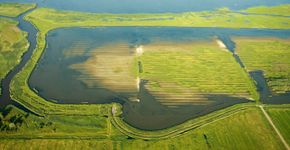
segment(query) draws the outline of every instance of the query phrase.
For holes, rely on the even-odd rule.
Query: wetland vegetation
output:
[[[249,149],[287,149],[289,144],[289,99],[278,105],[262,104],[263,93],[259,92],[258,82],[252,75],[253,71],[262,71],[263,78],[270,91],[272,96],[289,93],[289,33],[290,21],[287,12],[289,5],[270,7],[258,7],[235,11],[224,8],[212,11],[172,13],[113,14],[109,13],[91,13],[55,10],[50,8],[38,8],[25,15],[25,19],[33,24],[37,29],[37,45],[30,58],[18,74],[14,76],[10,85],[11,97],[15,103],[2,108],[0,112],[0,149],[48,149],[52,148],[59,149],[97,149]],[[93,95],[90,104],[78,104],[86,101],[88,93],[79,99],[76,91],[71,92],[71,96],[81,100],[74,103],[62,101],[62,97],[48,99],[43,95],[44,91],[40,86],[32,86],[31,81],[34,77],[48,81],[48,79],[34,73],[42,67],[48,67],[50,62],[54,68],[58,64],[74,73],[72,78],[82,84],[79,88],[106,89],[113,93],[123,93],[107,100]],[[19,29],[16,21],[0,18],[0,43],[1,47],[0,56],[6,55],[6,51],[18,53],[6,59],[0,59],[0,63],[8,64],[3,72],[10,70],[16,65],[22,54],[27,48],[27,34]],[[10,7],[19,8],[25,11],[37,5],[4,4]],[[55,76],[60,78],[60,84],[66,78],[65,73],[61,72],[56,72]],[[70,32],[81,36],[75,39]],[[212,27],[236,28],[236,29],[221,29]],[[267,112],[274,122],[269,121]],[[277,134],[276,127],[283,135]],[[203,28],[190,29],[194,27],[211,27]],[[257,28],[252,30],[239,28]],[[164,126],[153,126],[160,123]],[[200,35],[197,39],[194,35]],[[283,136],[287,142],[283,142]],[[51,82],[56,81],[52,78]],[[241,104],[236,103],[249,102]]]

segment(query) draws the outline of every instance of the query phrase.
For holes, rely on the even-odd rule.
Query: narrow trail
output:
[[[272,120],[268,114],[264,109],[262,105],[259,105],[259,107],[267,119],[270,124],[274,129],[277,134],[287,150],[290,150],[289,146],[285,139],[283,137],[278,129],[277,129]]]

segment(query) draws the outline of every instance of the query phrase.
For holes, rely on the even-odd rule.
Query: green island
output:
[[[273,16],[261,15],[247,15],[230,11],[231,10],[224,9],[213,11],[197,12],[175,13],[147,14],[119,14],[97,13],[88,13],[68,11],[61,11],[53,9],[47,8],[40,8],[27,15],[25,18],[35,24],[40,31],[48,31],[57,28],[66,27],[87,26],[164,26],[187,27],[212,27],[235,28],[259,28],[282,29],[290,29],[290,18],[286,17]]]
[[[287,16],[290,16],[290,11],[289,13],[290,5],[288,4],[283,4],[285,5],[281,5],[269,7],[264,6],[249,8],[241,12],[245,12],[250,14],[254,14],[269,15]]]
[[[21,14],[31,9],[36,7],[36,5],[34,4],[27,4],[11,3],[0,3],[0,16],[15,17],[16,17]]]
[[[28,48],[29,44],[27,38],[26,40],[27,35],[28,34],[20,30],[17,26],[18,22],[9,19],[1,18],[0,19],[0,67],[1,65],[0,72],[0,80],[2,80],[8,73],[11,69],[19,63],[23,54]],[[1,92],[1,88],[0,86],[0,90]]]
[[[12,99],[27,110],[25,111],[13,105],[9,105],[0,110],[0,149],[124,149],[164,149],[168,150],[181,149],[286,149],[262,110],[266,109],[275,124],[290,145],[288,120],[290,116],[290,105],[263,105],[253,102],[235,105],[185,122],[173,127],[156,131],[145,131],[129,126],[122,118],[122,105],[116,103],[106,104],[58,104],[47,101],[41,97],[29,87],[28,82],[29,77],[36,65],[46,46],[46,36],[49,31],[59,28],[79,27],[114,26],[160,26],[249,28],[289,29],[290,18],[275,16],[245,15],[233,12],[227,9],[222,9],[211,12],[192,12],[176,14],[172,13],[160,14],[100,14],[62,11],[46,8],[38,8],[26,16],[26,20],[31,22],[38,29],[37,46],[31,58],[24,67],[13,79],[10,88]],[[135,58],[135,62],[141,61],[143,70],[134,74],[146,79],[154,79],[155,82],[150,83],[150,88],[158,92],[168,92],[172,94],[185,92],[177,89],[196,86],[190,90],[207,93],[227,93],[232,95],[243,96],[258,101],[259,96],[254,86],[254,82],[249,76],[238,64],[226,49],[218,47],[214,40],[206,43],[192,43],[172,46],[168,44],[164,47],[152,44],[144,48],[144,55]],[[271,39],[259,38],[255,39],[233,38],[237,45],[237,53],[245,64],[247,71],[259,69],[265,71],[267,82],[274,93],[284,93],[289,91],[289,51],[289,39]],[[9,70],[19,62],[21,56],[27,48],[26,34],[16,27],[17,22],[0,18],[0,51],[0,65],[7,64],[5,68],[1,67],[1,79],[5,76]],[[207,72],[210,83],[206,85],[195,84],[191,81],[205,82],[197,71]],[[164,64],[173,63],[170,67],[177,74],[165,74]],[[161,90],[160,85],[169,81],[173,77],[177,77],[169,87]],[[218,82],[224,75],[228,76],[229,81],[225,83]],[[173,58],[176,62],[162,61],[166,58]],[[193,67],[198,68],[196,73],[188,71]],[[184,65],[187,69],[184,73],[179,71]],[[227,85],[230,81],[234,83],[230,89]],[[189,62],[195,62],[197,66],[191,66]],[[216,76],[210,77],[213,72],[217,72]],[[219,72],[222,67],[225,72]],[[12,7],[19,7],[17,3]],[[208,67],[201,67],[203,63]],[[278,54],[283,57],[276,58]],[[164,48],[168,51],[160,51]]]

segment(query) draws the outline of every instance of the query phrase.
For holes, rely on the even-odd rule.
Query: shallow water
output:
[[[262,6],[270,6],[290,3],[290,0],[250,0],[252,1],[244,0],[181,0],[183,1],[177,0],[122,0],[122,2],[119,0],[62,0],[64,1],[56,0],[0,0],[0,2],[10,2],[33,3],[38,3],[40,7],[46,7],[64,10],[69,10],[89,12],[97,12],[120,13],[150,13],[173,12],[200,11],[209,10],[214,10],[218,8],[227,7],[233,10],[239,10],[251,7],[264,5]]]
[[[249,101],[245,98],[233,97],[226,95],[205,95],[215,104],[207,105],[185,105],[172,108],[163,105],[155,99],[145,87],[146,81],[141,80],[139,90],[136,87],[136,80],[129,76],[129,72],[124,71],[115,78],[114,73],[118,74],[124,68],[128,68],[124,62],[128,61],[132,58],[137,47],[159,41],[174,42],[209,40],[215,37],[225,37],[221,38],[227,47],[234,47],[234,43],[230,40],[229,36],[266,37],[290,38],[290,30],[270,30],[248,29],[201,28],[152,27],[100,27],[98,28],[69,28],[57,29],[49,32],[47,36],[47,46],[36,68],[31,75],[29,81],[29,85],[44,98],[59,103],[105,103],[118,102],[123,104],[123,116],[125,121],[135,127],[148,130],[152,130],[166,128],[181,123],[190,118],[199,116],[234,104]],[[117,72],[112,71],[116,65],[118,66]],[[105,74],[109,74],[113,79],[107,78]],[[140,102],[135,100],[139,98]]]

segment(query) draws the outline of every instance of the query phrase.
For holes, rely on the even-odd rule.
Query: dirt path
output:
[[[275,131],[278,135],[280,139],[286,148],[288,150],[290,150],[289,147],[288,143],[287,143],[283,137],[278,129],[277,129],[272,120],[268,114],[264,109],[262,105],[259,105],[260,108],[267,119],[268,121],[274,129]]]

